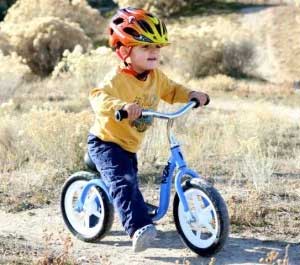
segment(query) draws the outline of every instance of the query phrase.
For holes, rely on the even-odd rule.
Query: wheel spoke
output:
[[[213,228],[211,224],[208,223],[204,225],[212,235],[213,237],[216,233],[216,232],[214,228]]]
[[[93,211],[91,214],[99,218],[101,218],[101,213],[98,211]]]
[[[90,215],[86,214],[85,215],[84,222],[84,226],[87,228],[91,227],[90,226]]]
[[[194,206],[195,206],[197,212],[201,212],[202,210],[201,206],[200,205],[199,201],[197,197],[197,194],[193,194],[192,197]]]
[[[208,206],[203,209],[202,208],[202,213],[205,214],[210,211],[212,211],[212,209],[213,209],[211,204],[208,205]]]

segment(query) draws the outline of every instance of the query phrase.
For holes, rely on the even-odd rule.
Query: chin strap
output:
[[[149,71],[145,71],[141,73],[138,73],[129,66],[131,65],[127,65],[126,68],[121,68],[120,71],[125,73],[128,74],[132,75],[138,79],[144,81],[146,80],[148,75],[151,72]]]

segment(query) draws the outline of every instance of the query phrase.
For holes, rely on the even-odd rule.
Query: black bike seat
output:
[[[158,208],[157,206],[151,204],[146,202],[146,205],[148,209],[148,213],[151,218],[155,216],[157,212]]]
[[[98,172],[97,171],[97,170],[96,166],[90,157],[89,153],[87,151],[84,156],[84,161],[86,165],[87,165],[90,170]]]

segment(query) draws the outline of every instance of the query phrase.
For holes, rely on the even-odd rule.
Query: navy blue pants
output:
[[[131,238],[134,232],[145,225],[152,224],[152,221],[148,214],[148,210],[138,186],[137,171],[138,173],[136,154],[126,151],[116,144],[111,142],[106,142],[91,134],[88,135],[88,151],[91,158],[101,175],[104,182],[109,188],[109,192],[113,199],[115,209],[117,209],[120,218],[123,226]]]

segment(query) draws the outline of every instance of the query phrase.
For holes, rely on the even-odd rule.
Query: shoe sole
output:
[[[135,253],[144,251],[145,250],[151,245],[151,243],[156,236],[157,234],[157,230],[156,232],[155,228],[150,229],[144,231],[144,233],[139,236],[136,241],[134,247],[133,245],[133,250]]]

